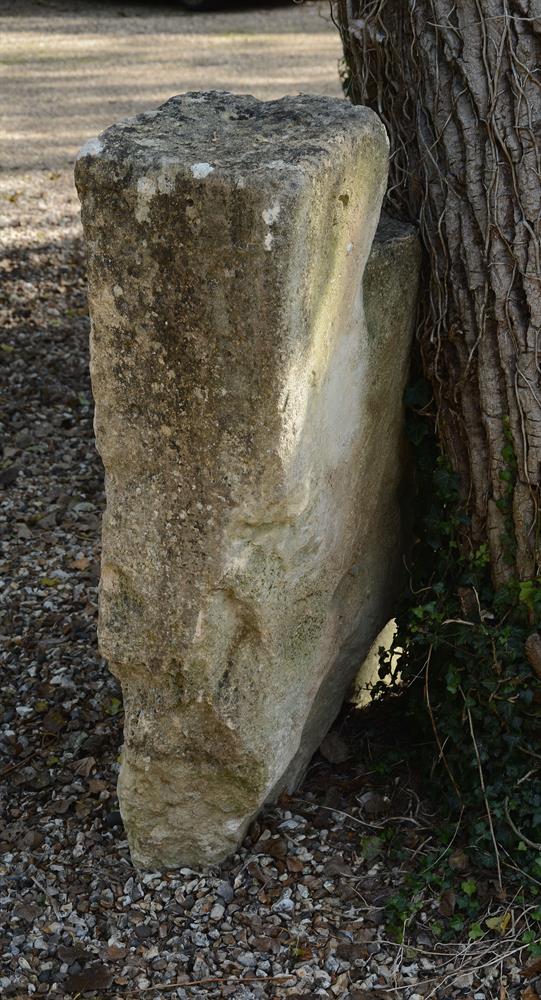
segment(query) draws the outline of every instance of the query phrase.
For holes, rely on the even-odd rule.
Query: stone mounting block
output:
[[[97,444],[105,466],[107,507],[104,517],[99,635],[101,649],[122,685],[127,718],[118,797],[135,864],[150,868],[216,863],[234,850],[255,813],[282,788],[293,790],[334,718],[374,637],[389,617],[402,549],[398,492],[402,477],[402,397],[411,331],[419,253],[409,231],[399,233],[389,255],[375,254],[365,319],[361,281],[377,226],[387,175],[388,143],[383,125],[373,111],[338,100],[307,96],[260,102],[251,97],[212,92],[176,96],[156,110],[113,126],[82,149],[75,168],[88,253],[92,376]]]

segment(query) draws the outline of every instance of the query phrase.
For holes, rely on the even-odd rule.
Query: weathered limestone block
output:
[[[283,787],[293,787],[336,714],[360,662],[388,614],[400,553],[400,482],[401,398],[407,364],[415,265],[389,327],[364,319],[361,280],[378,220],[387,171],[387,141],[383,127],[373,112],[336,100],[302,96],[266,103],[221,92],[176,96],[157,110],[114,126],[83,148],[75,168],[88,250],[96,436],[106,473],[107,509],[104,519],[100,612],[100,647],[122,684],[126,709],[125,742],[118,791],[134,862],[143,867],[215,862],[234,850],[256,810]]]

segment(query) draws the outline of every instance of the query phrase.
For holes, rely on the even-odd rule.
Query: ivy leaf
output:
[[[469,940],[476,940],[483,937],[484,933],[481,926],[477,921],[470,926],[469,935]]]
[[[509,910],[502,915],[494,917],[488,918],[485,921],[486,926],[490,929],[496,931],[501,934],[505,934],[506,931],[511,921],[511,915]]]
[[[381,837],[373,835],[375,836],[366,836],[362,838],[361,847],[361,855],[363,860],[370,863],[382,854],[383,846]]]
[[[118,714],[122,708],[122,701],[118,698],[112,696],[108,703],[105,707],[105,711],[108,715],[113,716]]]

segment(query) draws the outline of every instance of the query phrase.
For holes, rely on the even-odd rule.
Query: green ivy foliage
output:
[[[524,880],[525,874],[541,883],[541,685],[525,655],[525,641],[541,622],[541,587],[538,580],[512,581],[496,591],[492,586],[486,544],[473,551],[467,545],[469,522],[461,501],[459,483],[440,452],[434,433],[430,388],[421,380],[407,390],[407,426],[417,465],[414,541],[408,561],[409,589],[397,616],[397,630],[392,649],[381,653],[380,680],[374,691],[377,697],[401,696],[410,719],[418,729],[423,750],[417,762],[450,814],[461,817],[461,828],[479,864]],[[502,540],[503,551],[513,555],[514,543],[510,505],[516,469],[515,457],[507,435],[502,480],[509,485],[500,504],[508,515],[508,536]]]

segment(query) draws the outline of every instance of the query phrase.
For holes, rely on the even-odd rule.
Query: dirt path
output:
[[[81,144],[113,122],[151,108],[176,93],[196,89],[229,89],[266,99],[301,91],[341,96],[337,67],[341,52],[338,34],[331,21],[326,0],[298,5],[291,3],[256,6],[210,14],[188,14],[176,2],[126,3],[121,0],[0,0],[0,80],[3,96],[0,112],[0,247],[19,247],[74,235],[78,227],[78,205],[72,181],[72,163]]]
[[[117,119],[143,111],[177,93],[194,89],[229,89],[267,99],[300,91],[340,96],[337,68],[340,51],[338,35],[329,18],[327,3],[288,4],[196,15],[185,13],[177,3],[70,2],[22,0],[16,4],[2,0],[0,7],[1,56],[3,84],[2,132],[6,141],[2,160],[4,169],[22,171],[40,168],[63,168],[69,164],[83,141]]]

